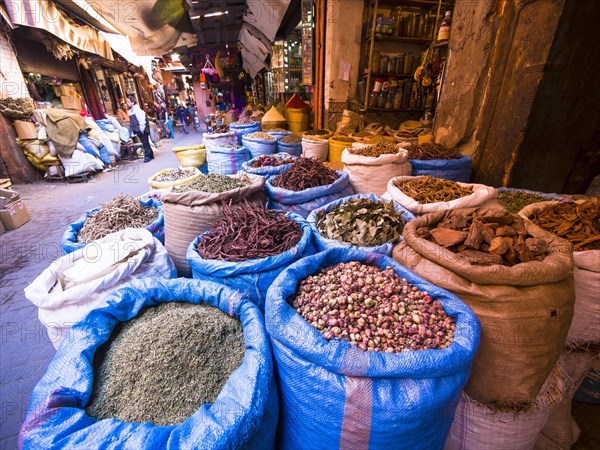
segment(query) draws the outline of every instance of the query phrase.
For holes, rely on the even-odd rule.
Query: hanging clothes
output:
[[[81,65],[80,66],[81,80],[87,101],[87,105],[89,109],[91,114],[95,120],[100,120],[106,118],[104,110],[100,101],[97,95],[94,87],[93,82],[86,69]]]

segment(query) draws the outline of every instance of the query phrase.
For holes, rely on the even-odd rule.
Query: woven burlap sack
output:
[[[600,250],[573,251],[574,263],[574,277],[576,296],[574,317],[570,328],[567,340],[569,345],[576,347],[594,343],[600,343]],[[553,201],[530,204],[520,211],[520,215],[528,219],[532,218],[535,214],[542,211],[548,207],[560,203]]]
[[[200,234],[211,229],[222,218],[222,202],[231,202],[234,207],[245,199],[251,203],[266,204],[266,195],[263,189],[265,179],[261,176],[250,174],[243,174],[238,176],[250,181],[249,185],[222,193],[211,193],[196,191],[181,193],[166,192],[160,196],[164,203],[165,227],[165,246],[169,255],[174,261],[179,276],[191,277],[191,269],[186,257],[186,251],[191,242]]]
[[[548,241],[548,254],[544,260],[518,264],[511,267],[498,265],[490,266],[475,266],[451,251],[419,237],[416,232],[417,228],[434,225],[450,216],[476,213],[482,215],[498,213],[498,209],[470,208],[427,214],[408,223],[404,229],[403,240],[394,248],[393,258],[431,282],[457,295],[474,311],[481,323],[481,339],[478,353],[474,360],[471,375],[465,390],[469,396],[484,404],[519,409],[526,407],[534,400],[542,385],[556,363],[563,348],[572,318],[575,293],[572,274],[573,262],[570,244],[525,221],[528,232],[533,236]]]
[[[559,359],[559,364],[563,367],[567,377],[567,388],[561,402],[552,412],[548,418],[538,438],[534,447],[537,450],[549,450],[570,449],[577,441],[581,431],[571,413],[572,403],[573,397],[591,368],[593,360],[598,356],[591,352],[586,352],[565,350],[561,355]]]

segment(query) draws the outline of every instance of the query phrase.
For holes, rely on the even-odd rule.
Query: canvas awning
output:
[[[73,22],[64,12],[57,8],[55,4],[47,0],[22,0],[5,2],[6,10],[13,24],[45,30],[67,43],[80,50],[101,56],[109,60],[114,59],[110,46],[94,27],[86,25],[79,25]]]

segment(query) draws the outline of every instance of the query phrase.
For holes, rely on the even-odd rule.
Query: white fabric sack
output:
[[[539,450],[547,450],[570,449],[578,439],[581,431],[571,414],[572,402],[574,396],[591,368],[595,355],[589,352],[564,351],[561,355],[559,361],[565,372],[568,377],[568,387],[563,399],[557,407],[551,414],[544,426],[541,433],[534,447]]]
[[[408,151],[399,147],[398,154],[386,154],[375,157],[371,157],[353,154],[346,148],[342,153],[341,160],[344,165],[344,169],[349,175],[350,182],[353,188],[356,193],[382,195],[386,192],[388,181],[392,178],[399,176],[409,176],[412,170],[412,166],[408,160]],[[368,145],[357,143],[359,144],[352,144],[352,148],[361,148],[368,147]]]
[[[91,138],[99,139],[106,148],[109,154],[116,156],[120,156],[120,152],[116,151],[111,141],[105,134],[92,118],[86,117],[84,120],[87,127],[93,130],[92,136],[88,135],[88,139],[93,139]]]
[[[238,138],[233,131],[225,133],[207,133],[203,135],[203,143],[208,151],[217,148],[221,148],[226,145],[230,144],[235,145],[239,145]]]
[[[302,156],[307,158],[311,158],[316,160],[319,162],[324,162],[328,160],[329,143],[328,139],[311,139],[304,137],[302,139]]]
[[[104,300],[109,291],[135,279],[149,277],[172,278],[176,276],[175,267],[162,244],[146,229],[128,229],[113,233],[55,261],[34,280],[25,290],[25,297],[38,307],[38,319],[46,326],[49,337],[56,349],[67,335],[70,326],[80,321],[90,311],[104,304]]]
[[[58,154],[53,142],[50,140],[48,140],[47,143],[49,149],[52,156],[57,156],[57,154]]]
[[[77,148],[72,154],[71,158],[60,156],[60,159],[65,170],[65,175],[67,177],[103,169],[104,165],[101,160],[90,154],[84,151],[79,150],[80,143]]]
[[[462,393],[455,413],[455,417],[443,450],[496,450],[500,449],[521,450],[532,450],[537,438],[551,413],[559,404],[567,389],[568,377],[559,361],[542,387],[534,405],[530,411],[518,413],[511,411],[495,411],[472,399],[466,393]]]
[[[400,176],[388,180],[386,195],[385,193],[382,198],[392,199],[406,208],[414,214],[424,214],[442,211],[451,209],[479,207],[496,197],[497,193],[495,188],[480,184],[474,184],[458,182],[456,183],[463,187],[473,187],[473,193],[467,196],[447,202],[439,202],[427,204],[423,204],[419,203],[412,198],[403,193],[397,186],[403,182],[419,177],[405,176]]]

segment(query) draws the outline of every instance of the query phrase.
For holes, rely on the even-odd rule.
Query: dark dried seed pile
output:
[[[338,174],[333,170],[326,167],[317,161],[310,158],[301,157],[295,160],[292,166],[286,171],[273,179],[272,184],[274,186],[293,191],[300,191],[311,188],[331,184],[339,178]]]
[[[109,234],[129,228],[145,228],[154,222],[157,218],[159,214],[157,208],[142,206],[140,201],[127,195],[120,194],[107,203],[103,204],[101,208],[87,218],[77,236],[77,241],[84,243],[91,242],[95,240],[103,238]]]
[[[203,404],[213,403],[231,374],[242,362],[245,352],[241,323],[214,307],[177,302],[173,302],[146,309],[135,318],[115,329],[110,341],[98,350],[95,363],[93,395],[86,409],[87,414],[98,419],[114,418],[126,422],[150,422],[158,426],[173,425],[183,422]]]

